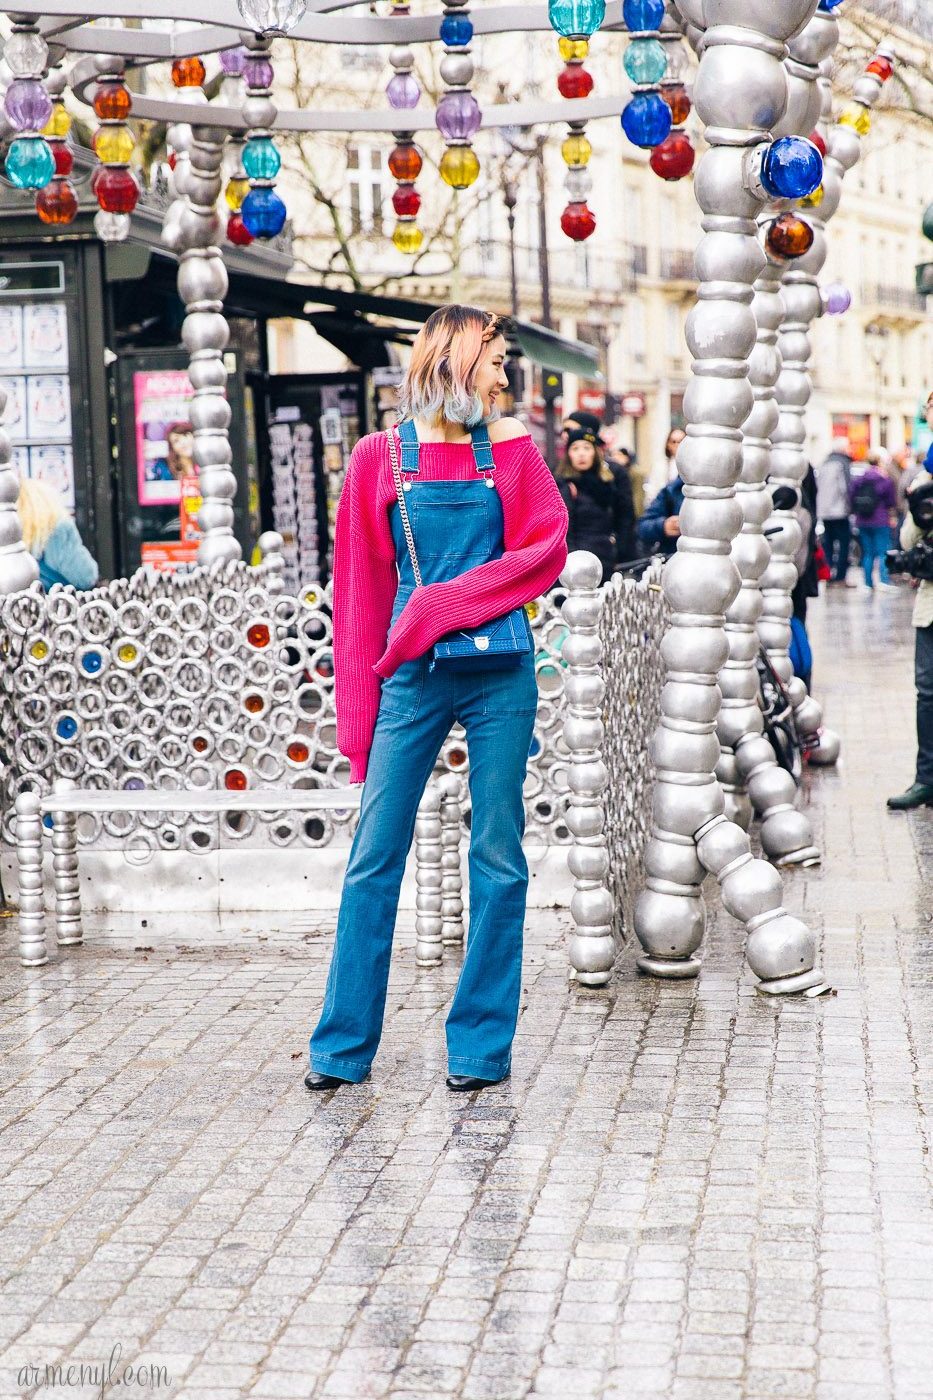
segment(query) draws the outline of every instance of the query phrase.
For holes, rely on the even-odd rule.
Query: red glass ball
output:
[[[695,160],[695,151],[686,132],[674,130],[670,132],[667,138],[652,150],[649,163],[655,174],[668,181],[679,180],[689,174],[693,168]]]
[[[567,99],[578,99],[588,97],[593,89],[594,81],[590,73],[579,64],[567,64],[557,77],[557,86],[561,96]]]
[[[167,163],[168,163],[170,169],[174,171],[177,161],[176,152],[172,151],[168,155]]]
[[[392,203],[395,213],[400,217],[416,217],[421,207],[421,197],[411,185],[406,184],[399,187],[392,195]]]
[[[810,134],[808,139],[815,145],[820,152],[821,156],[826,157],[827,149],[825,141],[820,133],[814,129]]]
[[[99,86],[93,100],[94,113],[102,120],[124,121],[131,111],[132,100],[129,90],[122,81],[103,83]]]
[[[227,790],[236,791],[243,791],[247,789],[248,785],[248,781],[246,775],[242,770],[236,769],[232,769],[227,771],[224,778],[224,785]]]
[[[106,211],[121,214],[131,213],[135,208],[140,194],[139,185],[133,173],[127,167],[100,167],[100,174],[93,183],[94,192],[101,208]]]
[[[243,222],[240,213],[233,213],[227,221],[227,238],[233,244],[244,247],[249,246],[253,241],[253,237]]]
[[[582,241],[588,238],[595,231],[596,223],[595,216],[585,203],[569,203],[563,212],[561,218],[561,227],[564,233],[574,241]]]
[[[49,143],[52,147],[55,164],[55,175],[64,177],[70,175],[73,169],[74,159],[72,149],[65,141],[55,141]]]
[[[74,189],[66,179],[53,179],[49,184],[38,192],[36,199],[36,212],[43,223],[49,225],[67,225],[74,219],[78,211],[78,202]]]
[[[388,160],[389,170],[395,180],[402,182],[411,183],[416,180],[421,171],[423,163],[421,155],[414,143],[404,143],[396,146],[390,154]]]
[[[685,86],[681,83],[661,84],[660,94],[671,110],[673,126],[682,125],[689,115],[692,105]]]
[[[892,75],[894,70],[892,61],[885,57],[880,55],[873,58],[868,64],[866,68],[866,72],[874,74],[880,78],[882,82],[887,81]]]
[[[202,86],[206,76],[206,69],[202,60],[197,55],[175,60],[172,65],[171,75],[173,84],[177,87]]]

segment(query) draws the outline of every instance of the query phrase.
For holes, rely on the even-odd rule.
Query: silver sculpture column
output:
[[[677,460],[686,489],[677,551],[664,569],[663,588],[674,615],[661,647],[668,672],[652,754],[657,771],[652,834],[645,857],[647,884],[636,905],[635,928],[645,952],[637,961],[642,970],[664,978],[696,975],[706,916],[699,886],[707,870],[719,879],[726,909],[747,924],[747,957],[763,992],[780,993],[815,991],[826,985],[814,965],[814,942],[808,927],[782,909],[780,875],[764,861],[752,859],[745,831],[724,816],[724,797],[714,772],[721,753],[716,731],[721,699],[716,679],[729,654],[724,615],[739,593],[741,580],[729,550],[744,521],[734,490],[742,469],[742,426],[754,406],[747,363],[757,339],[751,288],[764,263],[755,220],[763,204],[755,185],[756,163],[786,107],[785,41],[812,16],[816,0],[773,0],[767,5],[736,0],[692,0],[678,7],[688,21],[706,25],[693,97],[710,147],[698,165],[695,187],[705,230],[697,252],[698,301],[687,320],[687,340],[694,362],[684,406],[689,426]]]
[[[0,384],[0,596],[26,589],[38,578],[38,566],[32,555],[27,551],[23,540],[21,524],[17,509],[19,482],[16,472],[11,465],[12,447],[8,434],[2,427],[2,419],[8,395]]]
[[[194,458],[198,466],[202,503],[197,521],[203,532],[198,551],[199,564],[241,559],[241,549],[233,533],[233,501],[236,491],[229,434],[231,411],[226,395],[227,372],[222,355],[229,340],[229,327],[222,309],[229,281],[218,243],[222,235],[222,222],[216,207],[222,184],[224,130],[198,124],[188,130],[176,124],[171,131],[179,153],[174,175],[178,199],[167,210],[162,240],[179,255],[178,290],[186,309],[181,338],[189,354],[189,376],[195,391],[190,413],[194,434]],[[193,97],[200,89],[185,89]]]
[[[803,448],[805,416],[812,388],[808,372],[811,350],[809,335],[811,322],[823,312],[817,277],[823,269],[827,251],[825,225],[839,207],[844,173],[858,161],[861,143],[857,132],[851,125],[837,124],[828,129],[821,198],[798,212],[813,229],[814,239],[809,251],[783,269],[784,320],[781,328],[780,347],[786,367],[776,384],[780,415],[777,438],[783,446],[773,456],[772,483],[798,489],[808,468]],[[822,706],[791,673],[783,638],[778,638],[774,648],[766,642],[775,666],[788,672],[788,687],[798,727],[804,735],[819,735],[819,743],[810,760],[824,765],[834,763],[839,753],[839,736],[822,725]],[[859,76],[853,91],[854,100],[869,110],[875,103],[883,87],[882,79],[870,71]],[[772,607],[781,612],[789,608],[789,598],[782,595],[797,583],[791,557],[792,577],[774,581]],[[893,59],[893,50],[880,45],[876,57]],[[822,93],[828,116],[832,98],[827,83]],[[786,512],[775,512],[772,522],[784,524]],[[826,56],[814,49],[813,58]],[[800,38],[805,40],[812,26]]]

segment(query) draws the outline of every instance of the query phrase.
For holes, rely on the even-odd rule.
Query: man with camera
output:
[[[888,571],[908,574],[919,581],[913,612],[913,623],[915,630],[915,674],[917,694],[917,726],[918,752],[915,782],[903,793],[888,799],[887,806],[893,810],[905,810],[933,805],[933,473],[933,444],[926,457],[926,469],[916,477],[906,497],[908,510],[900,530],[901,549],[889,551],[887,558]],[[933,392],[926,403],[927,422],[933,428]]]

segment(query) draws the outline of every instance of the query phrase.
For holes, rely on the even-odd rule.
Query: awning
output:
[[[363,370],[386,364],[386,343],[410,343],[420,326],[437,308],[438,303],[319,286],[245,269],[247,254],[228,257],[229,291],[224,304],[227,315],[271,319],[286,318],[306,320],[326,339]],[[575,374],[591,380],[600,378],[598,349],[531,322],[517,320],[511,348],[547,369]],[[174,291],[178,264],[163,250],[138,243],[108,246],[108,280],[140,280],[144,275],[148,286]],[[145,267],[147,252],[152,256]]]

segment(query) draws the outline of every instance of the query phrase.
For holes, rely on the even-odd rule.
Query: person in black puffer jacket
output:
[[[609,465],[601,459],[596,433],[583,428],[575,428],[568,435],[566,456],[558,470],[558,485],[569,513],[568,550],[584,549],[596,554],[603,566],[603,582],[609,578],[617,564],[627,562],[635,558],[634,515],[631,483],[623,468]]]

